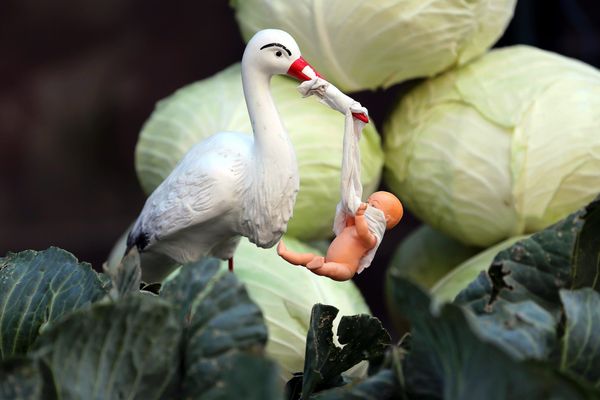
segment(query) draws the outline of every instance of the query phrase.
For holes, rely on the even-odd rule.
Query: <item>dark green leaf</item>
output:
[[[302,372],[297,372],[293,374],[291,379],[287,382],[285,387],[286,399],[291,400],[299,400],[302,392],[303,374]]]
[[[217,396],[230,390],[224,387],[224,382],[228,375],[236,373],[232,364],[232,356],[241,351],[261,352],[267,340],[267,331],[260,309],[251,300],[242,284],[236,279],[235,275],[219,268],[219,260],[208,259],[199,262],[182,266],[176,277],[164,283],[159,295],[175,304],[180,320],[185,321],[187,326],[184,361],[185,374],[183,387],[185,395],[191,398],[203,396]]]
[[[455,304],[467,306],[479,317],[473,320],[474,324],[479,327],[479,334],[494,342],[515,357],[545,359],[554,351],[557,343],[556,326],[562,311],[558,293],[560,289],[572,287],[572,276],[571,257],[578,235],[582,230],[590,208],[572,214],[554,225],[525,239],[519,241],[496,256],[487,273],[483,273],[456,297]]]
[[[46,365],[41,361],[26,359],[11,359],[3,362],[0,366],[0,399],[21,400],[51,400],[56,398],[56,394],[51,375]]]
[[[465,306],[469,306],[477,313],[481,313],[491,311],[491,308],[488,303],[491,295],[494,289],[486,270],[479,273],[476,279],[460,292],[454,300],[454,303]]]
[[[561,290],[560,294],[564,307],[566,318],[566,325],[564,335],[562,339],[562,351],[561,368],[578,373],[594,383],[598,387],[600,387],[600,295],[591,288],[586,288],[574,291]]]
[[[110,268],[105,265],[104,269],[106,274],[111,278],[111,286],[109,294],[112,299],[115,300],[119,298],[132,293],[136,293],[140,290],[141,278],[141,270],[139,254],[136,249],[133,249],[122,259],[120,263],[111,268]]]
[[[584,225],[580,232],[576,242],[573,254],[573,277],[572,288],[575,289],[585,287],[591,287],[600,292],[600,196],[596,200],[586,207],[586,212],[583,217],[585,221]]]
[[[211,390],[201,396],[202,400],[210,400],[214,399],[223,400],[283,400],[283,387],[279,374],[278,367],[271,361],[265,358],[242,353],[233,353],[227,357],[227,361],[230,365],[230,373],[224,374],[221,381],[221,387],[217,390]],[[191,396],[190,398],[200,398]]]
[[[181,326],[172,307],[164,301],[156,297],[142,296],[130,296],[115,303],[98,303],[88,309],[71,313],[42,334],[33,349],[33,356],[43,359],[52,371],[60,399],[157,399],[167,392],[180,364]]]
[[[88,305],[104,296],[105,292],[98,276],[87,263],[80,263],[72,254],[60,249],[52,247],[40,252],[30,250],[14,254],[10,254],[0,260],[0,360],[16,354],[24,354],[37,338],[40,328],[74,310]]]
[[[338,327],[338,341],[343,347],[336,346],[333,341],[333,322],[338,312],[336,308],[328,305],[316,304],[312,309],[311,318],[306,347],[302,392],[302,398],[307,399],[317,387],[322,384],[329,386],[340,378],[340,374],[362,361],[382,356],[391,339],[379,320],[367,315],[343,316]]]
[[[463,309],[453,304],[444,304],[438,312],[430,312],[431,303],[428,297],[421,289],[400,277],[394,276],[394,297],[397,305],[412,323],[412,334],[411,349],[404,369],[407,389],[411,396],[439,397],[447,400],[458,399],[484,399],[488,400],[521,398],[526,399],[597,399],[600,393],[592,387],[556,370],[552,366],[539,362],[517,361],[492,344],[483,340],[475,333]]]
[[[330,377],[323,376],[322,371],[330,359],[337,359],[340,349],[333,343],[333,322],[339,311],[335,307],[327,305],[317,304],[312,307],[309,328],[306,345],[302,390],[302,398],[305,399],[309,397],[319,383]]]
[[[103,273],[98,273],[98,276],[102,284],[102,286],[105,292],[108,293],[110,290],[112,286],[112,282],[110,277],[107,274]]]
[[[518,243],[497,255],[487,274],[482,274],[457,296],[456,303],[470,306],[478,316],[475,324],[480,327],[480,334],[507,350],[514,356],[543,359],[548,358],[551,352],[556,350],[556,326],[562,312],[561,302],[558,296],[559,291],[564,288],[589,286],[597,289],[600,246],[600,200],[596,200],[585,208],[571,215],[564,220]],[[572,362],[576,364],[572,369],[589,377],[589,363],[594,364],[595,350],[582,348],[583,342],[575,341],[568,345],[569,355],[563,354],[563,366]],[[533,301],[551,313],[552,318],[539,310],[535,312],[538,317],[518,311],[514,307],[522,307],[523,301]],[[570,313],[583,312],[575,306],[580,302],[574,302]],[[584,329],[594,322],[579,320]],[[515,311],[514,318],[506,310]],[[585,356],[580,355],[579,351],[585,351]]]
[[[509,303],[500,298],[494,305],[494,313],[488,314],[481,314],[476,317],[471,313],[466,313],[480,337],[496,344],[516,359],[529,358],[544,360],[549,357],[556,345],[556,329],[557,321],[554,316],[531,300],[517,303]]]
[[[487,273],[480,276],[456,297],[455,303],[460,304],[470,304],[476,314],[493,311],[493,303],[500,298],[513,303],[529,300],[534,301],[557,317],[560,312],[559,290],[571,288],[574,283],[577,287],[594,286],[597,282],[597,270],[599,249],[598,228],[600,216],[600,201],[595,201],[585,208],[574,213],[550,227],[516,243],[496,256]],[[572,258],[574,254],[577,264],[577,269],[573,268]]]
[[[388,399],[399,398],[399,394],[400,388],[393,371],[389,370],[382,370],[376,374],[365,379],[356,381],[341,387],[322,391],[310,397],[310,399],[319,400],[384,400]]]
[[[142,291],[152,293],[158,295],[160,291],[161,287],[161,283],[152,283],[146,284],[148,283],[141,282],[140,287],[140,291]]]
[[[489,306],[499,299],[503,299],[515,303],[528,300],[534,301],[553,314],[558,315],[560,311],[560,300],[557,293],[561,289],[571,287],[571,257],[577,236],[583,226],[586,210],[580,210],[550,227],[516,243],[507,249],[498,253],[488,271],[490,281],[488,285],[481,282],[481,277],[457,296],[455,302],[459,304],[469,303],[477,314],[492,310]]]

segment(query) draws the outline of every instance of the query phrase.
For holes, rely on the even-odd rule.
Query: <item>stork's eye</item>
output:
[[[282,56],[282,52],[278,50],[275,54],[277,57],[281,57]]]

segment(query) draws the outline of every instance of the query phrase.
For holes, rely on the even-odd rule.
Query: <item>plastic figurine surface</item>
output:
[[[253,138],[241,133],[218,133],[193,146],[171,173],[148,198],[128,237],[127,247],[166,255],[179,263],[191,262],[209,254],[230,261],[230,269],[234,268],[232,258],[241,236],[245,236],[258,246],[268,248],[277,243],[287,228],[299,187],[299,179],[295,151],[277,112],[269,87],[271,77],[276,74],[287,74],[303,81],[315,79],[318,75],[302,57],[295,41],[288,33],[274,28],[257,32],[247,45],[242,60],[242,79],[244,95],[254,134]]]
[[[329,277],[335,280],[340,281],[351,279],[358,270],[360,261],[367,252],[375,247],[377,239],[369,229],[364,213],[369,205],[382,211],[385,215],[386,229],[391,229],[400,221],[403,215],[403,208],[399,199],[389,192],[380,191],[372,194],[368,199],[366,203],[362,203],[357,210],[354,217],[348,215],[345,227],[331,243],[325,257],[315,255],[311,253],[298,253],[288,250],[281,240],[276,250],[280,256],[292,264],[305,266],[315,274]]]

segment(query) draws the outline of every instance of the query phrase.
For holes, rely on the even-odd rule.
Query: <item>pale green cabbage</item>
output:
[[[483,271],[487,271],[496,255],[501,251],[511,246],[518,241],[529,236],[525,235],[507,239],[500,243],[485,250],[469,259],[456,267],[456,268],[441,279],[431,288],[431,294],[437,303],[450,302],[478,276]]]
[[[493,51],[470,64],[424,82],[404,97],[392,114],[385,128],[386,182],[413,213],[433,227],[468,244],[488,246],[506,238],[539,230],[555,222],[592,200],[600,190],[600,72],[585,64],[556,54],[525,46],[516,46]]]
[[[169,173],[192,145],[215,133],[226,131],[250,133],[251,127],[242,91],[239,63],[209,78],[189,85],[158,103],[155,110],[143,127],[136,149],[136,168],[140,182],[146,193],[150,193]],[[303,98],[297,91],[298,82],[281,76],[275,76],[271,86],[275,102],[296,150],[300,176],[300,186],[293,217],[288,226],[288,233],[297,238],[313,240],[331,236],[336,204],[340,199],[340,184],[344,119],[343,115],[318,102],[316,98]],[[371,122],[365,128],[360,144],[362,172],[361,177],[366,195],[377,189],[383,163],[383,156],[379,136]]]
[[[296,39],[305,58],[324,76],[343,90],[350,91],[387,87],[411,78],[432,76],[453,66],[463,64],[484,52],[501,36],[513,15],[516,0],[293,0],[231,0],[243,36],[247,41],[259,30],[267,28],[279,28],[287,31]]]
[[[339,282],[314,274],[305,268],[291,265],[277,255],[275,248],[267,249],[259,248],[243,238],[234,256],[235,264],[234,272],[237,278],[243,282],[253,301],[261,308],[268,330],[267,355],[274,359],[281,366],[281,378],[286,381],[291,378],[292,374],[303,370],[307,334],[312,306],[317,303],[333,305],[340,310],[334,325],[334,333],[342,315],[370,314],[370,311],[359,291],[352,281]],[[284,238],[285,244],[290,250],[320,254],[319,251],[291,238]],[[227,262],[222,262],[222,268],[227,268]],[[170,279],[178,273],[176,271],[166,279]]]

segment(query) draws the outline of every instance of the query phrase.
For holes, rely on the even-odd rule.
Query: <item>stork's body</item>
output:
[[[205,255],[212,255],[225,259],[231,258],[239,241],[240,235],[248,237],[252,242],[262,247],[272,247],[285,231],[292,211],[298,187],[298,178],[294,152],[290,144],[279,151],[282,157],[287,155],[287,160],[272,160],[255,157],[254,147],[258,145],[250,136],[237,133],[219,133],[196,145],[189,151],[165,181],[149,196],[143,211],[132,231],[130,238],[140,237],[149,242],[141,249],[164,254],[181,263],[194,261]],[[269,163],[289,170],[283,179],[271,179]],[[268,186],[260,185],[264,190],[257,190],[259,181],[268,181]]]

